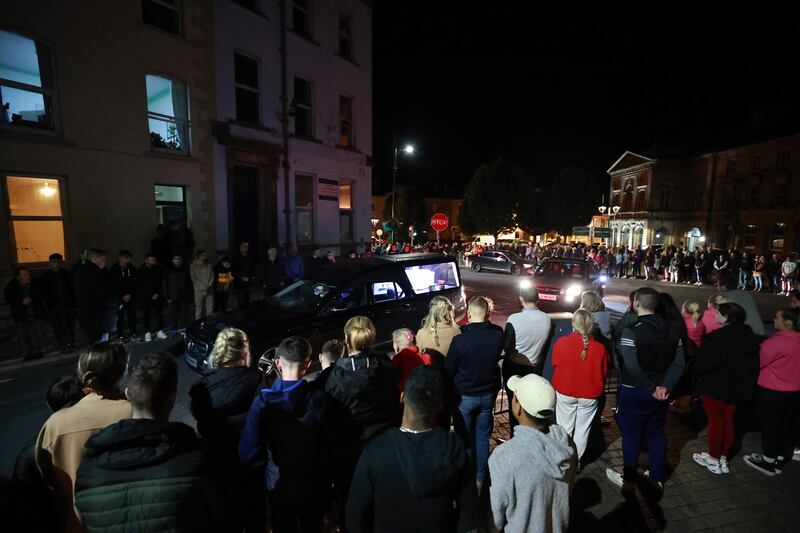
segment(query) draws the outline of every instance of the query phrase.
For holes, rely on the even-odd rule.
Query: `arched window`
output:
[[[53,75],[52,50],[47,44],[24,35],[0,29],[0,106],[0,126],[7,127],[33,128],[47,130],[55,130],[54,106],[55,92]]]

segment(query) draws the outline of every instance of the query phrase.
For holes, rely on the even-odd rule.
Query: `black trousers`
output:
[[[57,308],[50,312],[49,318],[51,326],[54,332],[60,349],[64,350],[68,346],[74,344],[74,334],[76,318],[76,312],[73,310],[69,310],[61,308]]]
[[[515,427],[518,423],[511,410],[511,401],[513,398],[513,393],[507,386],[509,378],[515,375],[524,376],[534,373],[541,376],[541,370],[529,365],[521,365],[504,359],[502,364],[503,386],[505,390],[509,408],[509,420],[511,428]]]
[[[171,308],[172,322],[172,327],[178,328],[186,326],[189,307],[189,301],[187,297],[179,300],[172,300]]]
[[[132,300],[127,302],[121,302],[116,314],[117,320],[117,332],[120,336],[124,335],[125,330],[124,326],[125,318],[127,315],[128,326],[131,335],[135,335],[137,322],[135,303]]]
[[[762,452],[765,457],[774,459],[779,456],[791,457],[793,452],[792,448],[793,422],[800,413],[800,392],[785,392],[773,390],[758,386],[756,396],[758,413],[762,426]]]
[[[155,331],[150,329],[151,315],[151,310],[155,316],[156,322],[156,331],[162,330],[164,326],[163,307],[163,302],[161,299],[153,300],[148,297],[141,302],[143,317],[143,330],[145,333]]]

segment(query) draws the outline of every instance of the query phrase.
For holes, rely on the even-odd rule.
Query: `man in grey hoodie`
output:
[[[552,422],[556,401],[555,391],[549,381],[535,374],[523,376],[511,376],[507,385],[514,393],[511,405],[511,411],[520,423],[514,427],[514,438],[497,447],[489,459],[491,508],[495,527],[508,533],[523,532],[556,532],[567,531],[569,523],[569,504],[570,492],[577,469],[577,455],[566,431]]]
[[[213,309],[214,297],[213,291],[214,277],[213,268],[208,262],[207,254],[205,250],[198,250],[196,256],[196,261],[191,264],[190,269],[190,275],[194,291],[195,319],[200,319],[202,316],[211,314]]]

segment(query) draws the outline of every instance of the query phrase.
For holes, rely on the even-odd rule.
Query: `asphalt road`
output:
[[[46,387],[57,378],[74,372],[77,358],[73,355],[38,361],[24,365],[0,365],[0,484],[10,477],[16,455],[26,442],[35,437],[50,413],[45,401]],[[463,279],[468,297],[481,294],[492,298],[495,303],[495,311],[491,320],[503,327],[509,314],[520,310],[517,294],[520,279],[507,274],[479,273],[462,270]],[[647,285],[669,292],[679,304],[690,298],[703,302],[716,290],[711,287],[678,286],[655,282],[612,279],[606,291],[604,300],[612,315],[612,321],[624,312],[628,303],[628,294],[636,288]],[[171,419],[194,425],[188,403],[188,389],[197,378],[196,373],[179,359],[179,387],[178,400]],[[763,319],[769,323],[777,310],[789,304],[786,297],[755,293],[754,297]],[[147,352],[165,349],[170,342],[175,343],[177,339],[147,343],[137,343],[129,345],[130,365]],[[773,331],[770,324],[768,331]]]

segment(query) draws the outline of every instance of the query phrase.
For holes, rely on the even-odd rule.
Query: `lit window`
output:
[[[354,143],[353,140],[353,102],[352,98],[340,94],[339,101],[340,135],[339,144],[344,147],[352,147]]]
[[[771,249],[779,251],[783,250],[785,242],[785,235],[786,223],[777,223],[772,226],[770,241],[770,245]]]
[[[6,125],[49,130],[54,130],[53,98],[55,93],[53,78],[52,55],[49,47],[42,43],[15,33],[0,30],[0,124]]]
[[[314,176],[302,175],[299,174],[295,176],[295,201],[297,220],[297,241],[300,243],[308,243],[314,241]]]
[[[344,58],[351,60],[353,59],[352,32],[352,17],[344,14],[339,14],[339,30],[338,55]]]
[[[11,226],[11,243],[15,253],[15,264],[40,263],[47,262],[49,254],[59,253],[65,256],[64,224],[61,206],[61,195],[59,178],[6,176],[7,195]]]
[[[146,75],[147,104],[149,128],[152,148],[174,151],[188,155],[190,151],[190,123],[187,88],[182,82],[155,75]]]
[[[292,27],[292,31],[307,38],[311,38],[310,0],[293,0]]]
[[[239,53],[235,53],[234,63],[235,77],[236,111],[236,116],[237,120],[258,124],[261,122],[260,118],[259,103],[259,83],[258,60]]]
[[[352,183],[339,183],[339,190],[340,225],[340,242],[349,242],[353,241],[353,222],[352,199]]]
[[[148,24],[177,35],[181,35],[181,0],[142,0],[142,5],[143,21]]]
[[[749,249],[754,249],[756,244],[757,238],[757,226],[753,224],[746,224],[744,228],[744,248]]]
[[[294,90],[295,134],[299,136],[309,137],[313,137],[312,122],[312,93],[311,82],[297,77],[294,77]]]

